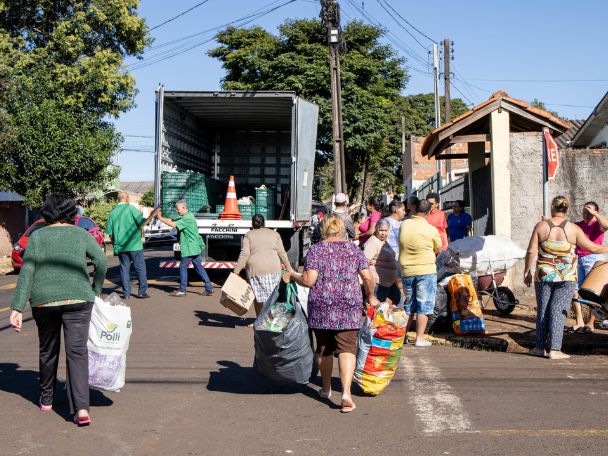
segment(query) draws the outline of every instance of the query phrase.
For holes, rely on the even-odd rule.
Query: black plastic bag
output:
[[[307,321],[302,308],[298,301],[295,283],[286,284],[281,281],[264,306],[260,314],[254,323],[254,345],[255,349],[254,368],[267,378],[279,382],[288,383],[307,384],[311,376],[314,355],[311,346]],[[278,302],[288,302],[294,308],[295,314],[282,332],[275,332],[265,329],[263,324],[265,316],[269,313],[272,305]]]
[[[428,316],[428,320],[425,333],[441,332],[446,331],[451,332],[451,323],[449,318],[448,297],[445,287],[438,285],[436,290],[435,303],[433,314]]]

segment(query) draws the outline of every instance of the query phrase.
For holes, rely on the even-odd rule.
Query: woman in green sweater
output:
[[[93,237],[85,230],[73,224],[77,209],[73,200],[62,194],[49,195],[40,213],[49,226],[36,230],[29,239],[11,308],[10,323],[18,333],[22,327],[22,313],[28,300],[32,308],[32,315],[38,328],[39,342],[39,378],[41,391],[39,405],[41,411],[46,412],[52,409],[59,356],[62,325],[64,336],[67,365],[67,377],[66,384],[70,413],[74,415],[74,422],[80,426],[89,424],[88,348],[87,343],[89,326],[94,299],[101,291],[107,267],[106,256]],[[94,266],[94,278],[91,286],[87,264],[87,256]]]

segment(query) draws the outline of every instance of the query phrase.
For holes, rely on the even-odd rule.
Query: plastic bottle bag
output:
[[[308,383],[313,368],[313,352],[311,347],[306,317],[298,300],[298,292],[294,283],[286,284],[281,281],[264,306],[260,314],[254,323],[254,339],[255,351],[254,366],[261,374],[270,379],[279,382],[304,384]],[[287,308],[293,308],[293,316],[287,320],[285,316],[280,316],[279,321],[275,321],[276,317],[272,316],[272,309],[279,306],[277,304],[287,303]],[[268,327],[269,318],[274,326]],[[278,332],[279,327],[284,325],[283,330]]]
[[[116,293],[112,293],[106,300],[96,297],[92,312],[88,338],[89,386],[95,389],[100,389],[108,391],[118,391],[125,385],[126,356],[132,331],[131,310],[120,298]]]

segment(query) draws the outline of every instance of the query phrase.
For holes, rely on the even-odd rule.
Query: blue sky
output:
[[[576,2],[560,0],[461,1],[437,0],[430,2],[395,0],[339,0],[342,10],[342,22],[358,20],[380,24],[389,32],[384,41],[393,46],[399,55],[407,58],[411,78],[403,94],[432,93],[433,81],[429,71],[427,49],[432,43],[405,22],[402,18],[429,38],[438,41],[448,38],[454,42],[452,69],[455,79],[451,97],[460,97],[472,106],[486,99],[496,90],[504,90],[511,96],[528,101],[538,98],[563,117],[585,119],[608,89],[608,60],[605,54],[605,40],[602,36],[608,11],[608,2],[601,0],[580,0]],[[282,5],[289,0],[209,0],[188,13],[151,31],[155,41],[142,60],[126,59],[127,68],[135,76],[139,93],[136,99],[137,106],[114,122],[126,139],[119,160],[122,181],[153,180],[154,91],[160,82],[169,90],[218,90],[224,73],[219,62],[206,56],[206,51],[215,46],[213,29],[252,14]],[[319,16],[319,2],[314,0],[296,0],[250,22],[247,26],[260,25],[274,33],[278,25],[289,18],[310,18]],[[142,0],[138,11],[151,28],[199,4],[201,0]],[[195,34],[191,38],[169,45],[165,44]],[[166,56],[183,51],[170,59]],[[385,11],[390,11],[396,21]]]

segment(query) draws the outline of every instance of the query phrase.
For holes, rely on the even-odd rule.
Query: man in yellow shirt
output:
[[[431,204],[425,200],[419,200],[416,205],[414,215],[409,219],[404,221],[401,225],[399,233],[399,262],[401,267],[403,287],[406,297],[405,308],[409,316],[408,329],[412,322],[414,313],[416,316],[416,347],[424,347],[432,345],[424,337],[425,330],[429,315],[434,311],[437,282],[436,259],[436,253],[440,252],[442,243],[439,233],[436,228],[429,224],[426,220],[431,209]]]

